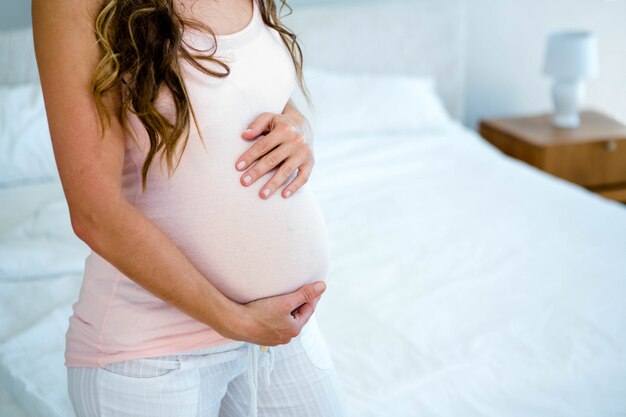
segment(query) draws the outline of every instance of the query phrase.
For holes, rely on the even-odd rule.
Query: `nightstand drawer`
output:
[[[626,139],[620,139],[600,141],[548,147],[544,151],[543,169],[551,174],[587,187],[622,183],[626,183]]]

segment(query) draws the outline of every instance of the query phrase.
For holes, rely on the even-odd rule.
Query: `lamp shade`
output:
[[[544,65],[544,73],[558,78],[580,79],[585,78],[590,78],[596,76],[598,71],[597,45],[597,41],[593,33],[582,31],[560,31],[549,34]]]

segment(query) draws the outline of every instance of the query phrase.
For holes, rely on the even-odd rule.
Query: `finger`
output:
[[[324,292],[326,288],[326,283],[323,281],[315,281],[317,282],[310,283],[303,286],[297,290],[287,295],[287,303],[290,313],[298,307],[312,300],[316,297]]]
[[[279,145],[276,141],[275,136],[267,135],[254,144],[245,154],[253,155],[260,154],[259,158],[273,151]],[[249,170],[241,175],[240,180],[243,185],[246,186],[250,185],[267,172],[268,170],[259,165],[259,163],[254,163],[258,157],[249,157],[251,166]],[[273,155],[272,160],[277,159],[277,157]]]
[[[269,181],[261,188],[260,195],[261,197],[266,199],[273,195],[274,191],[280,188],[292,175],[298,166],[302,163],[301,158],[296,155],[291,155],[283,162]]]
[[[317,304],[321,298],[321,294],[310,301],[306,303],[298,308],[293,315],[296,319],[303,322],[303,324],[307,322],[315,310]]]
[[[304,137],[301,132],[296,131],[291,124],[283,121],[279,122],[272,121],[270,128],[270,132],[258,141],[239,157],[235,163],[236,169],[241,170],[246,168],[259,158],[266,154],[270,150],[279,144],[288,141],[292,141],[300,145],[305,141]]]
[[[309,181],[308,180],[312,171],[313,163],[309,160],[299,167],[297,176],[283,189],[282,194],[283,198],[287,198]]]
[[[248,126],[246,130],[242,133],[241,137],[245,139],[251,139],[255,138],[262,133],[271,131],[272,122],[276,114],[269,112],[263,112],[256,117]]]

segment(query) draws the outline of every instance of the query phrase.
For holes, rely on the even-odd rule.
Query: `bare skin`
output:
[[[252,0],[243,0],[229,1],[211,0],[207,1],[201,0],[175,0],[175,6],[179,12],[185,17],[201,21],[211,27],[217,35],[225,35],[234,33],[246,26],[250,19],[253,5]]]
[[[33,31],[36,55],[54,153],[74,231],[79,238],[125,275],[159,298],[211,327],[227,338],[269,346],[287,343],[300,332],[313,313],[325,287],[323,280],[321,292],[316,290],[313,282],[294,292],[258,300],[245,304],[236,303],[217,290],[190,262],[171,240],[153,223],[124,198],[121,181],[125,144],[120,120],[112,115],[112,124],[102,140],[95,102],[89,87],[89,81],[99,58],[93,26],[99,0],[68,0],[53,2],[46,0],[32,0]],[[250,7],[245,0],[234,2],[206,2],[211,5],[219,4],[222,12],[232,16],[241,16],[241,6]],[[121,97],[118,91],[105,102],[112,110]],[[231,31],[235,31],[246,23],[237,18]],[[217,33],[228,33],[231,28],[217,25]]]

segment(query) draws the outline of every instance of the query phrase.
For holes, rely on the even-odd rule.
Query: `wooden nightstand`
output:
[[[581,116],[581,125],[575,129],[560,129],[552,126],[550,114],[525,117],[489,119],[480,122],[479,131],[484,138],[503,152],[508,155],[526,162],[553,175],[583,186],[606,197],[626,203],[626,126],[607,116],[594,111],[582,111]]]

